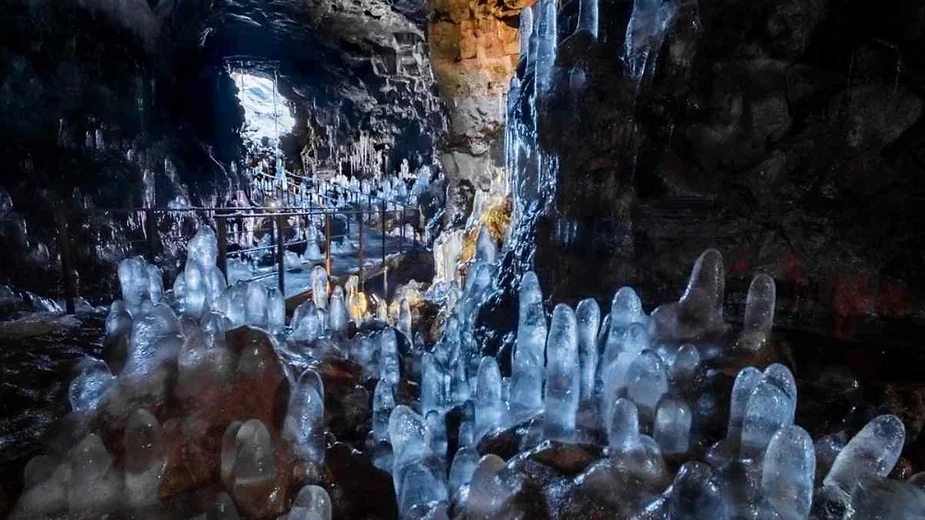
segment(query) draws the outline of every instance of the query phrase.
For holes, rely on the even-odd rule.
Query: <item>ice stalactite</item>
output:
[[[656,61],[667,31],[677,11],[677,0],[670,0],[666,2],[659,0],[634,0],[633,10],[627,26],[622,59],[629,76],[637,81],[637,87],[643,80],[643,76],[655,74]]]
[[[581,0],[579,6],[579,17],[576,32],[585,31],[591,35],[596,40],[598,36],[599,24],[599,11],[598,0]]]

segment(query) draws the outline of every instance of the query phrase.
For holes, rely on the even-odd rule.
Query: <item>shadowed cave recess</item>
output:
[[[411,519],[859,520],[925,518],[925,212],[925,6],[911,0],[885,0],[874,5],[828,0],[425,0],[10,0],[1,4],[0,77],[0,302],[0,518]]]

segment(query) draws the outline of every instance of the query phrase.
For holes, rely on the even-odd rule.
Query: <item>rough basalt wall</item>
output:
[[[482,311],[488,343],[498,346],[512,325],[497,311],[516,304],[514,274],[523,266],[534,267],[551,301],[574,301],[591,295],[606,303],[620,285],[634,285],[649,307],[677,298],[697,254],[716,247],[726,259],[728,316],[741,316],[747,285],[754,274],[765,271],[777,280],[777,327],[865,343],[918,345],[925,320],[924,217],[920,207],[925,188],[925,120],[922,116],[925,91],[925,63],[919,50],[925,42],[925,6],[894,0],[875,7],[818,0],[747,2],[682,2],[645,74],[632,78],[621,61],[626,27],[633,9],[632,2],[601,2],[601,37],[595,42],[585,34],[573,35],[577,1],[560,7],[558,58],[553,72],[554,92],[540,114],[540,142],[547,154],[558,158],[560,169],[550,210],[536,221],[523,222],[515,234],[522,239],[506,256],[503,289]],[[533,94],[529,86],[517,101],[524,108]]]

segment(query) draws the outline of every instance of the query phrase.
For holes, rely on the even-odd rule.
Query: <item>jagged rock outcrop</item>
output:
[[[441,162],[447,173],[451,195],[448,199],[446,219],[450,225],[463,223],[469,208],[466,204],[476,189],[482,192],[499,191],[504,188],[504,131],[507,89],[517,63],[519,47],[518,16],[521,9],[530,4],[532,0],[517,0],[501,2],[481,2],[477,0],[432,0],[431,5],[433,15],[428,29],[432,63],[441,95],[447,106],[449,125],[446,143],[440,150]]]

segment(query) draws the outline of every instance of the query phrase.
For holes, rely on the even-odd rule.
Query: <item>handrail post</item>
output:
[[[66,210],[62,209],[57,213],[58,237],[61,260],[62,278],[64,289],[64,296],[67,314],[75,314],[75,305],[76,289],[72,269],[71,247],[68,230],[68,222]]]
[[[405,232],[405,214],[404,205],[401,210],[401,216],[399,220],[399,225],[401,226],[400,231],[400,239],[399,252],[402,253],[404,252]]]
[[[227,220],[225,216],[216,214],[215,218],[216,222],[218,251],[217,264],[218,268],[227,279],[227,247],[228,243],[227,238]]]
[[[331,214],[327,212],[324,213],[325,221],[325,267],[330,279],[333,275],[331,268]]]
[[[363,214],[362,209],[357,213],[359,240],[359,248],[358,257],[359,267],[358,271],[359,277],[359,284],[361,289],[365,289],[365,263],[364,240],[364,235]]]
[[[154,210],[148,207],[145,211],[145,231],[147,240],[148,258],[149,262],[155,263],[157,252],[157,233],[156,218]]]
[[[283,232],[284,216],[278,214],[275,219],[276,227],[277,253],[278,281],[278,285],[281,293],[285,296],[285,252]]]
[[[383,200],[380,207],[382,233],[381,238],[381,263],[383,275],[383,299],[387,300],[387,277],[386,254],[386,205],[385,200]]]

